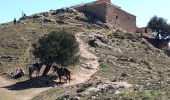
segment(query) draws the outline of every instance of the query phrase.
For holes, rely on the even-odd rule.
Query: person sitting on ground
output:
[[[25,74],[23,69],[19,68],[18,68],[9,74],[11,77],[17,79],[15,78],[20,78],[21,77],[25,75],[23,74]]]
[[[25,75],[24,74],[23,68],[22,70],[21,68],[17,70],[16,73],[15,77],[13,78],[19,78]]]

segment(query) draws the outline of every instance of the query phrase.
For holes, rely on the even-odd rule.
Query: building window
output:
[[[147,28],[145,28],[145,33],[147,33]]]
[[[116,16],[116,19],[118,19],[118,16]]]
[[[127,18],[130,19],[130,17]]]

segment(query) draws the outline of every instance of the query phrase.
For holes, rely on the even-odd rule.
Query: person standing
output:
[[[17,21],[16,20],[16,19],[15,17],[13,22],[15,26]]]

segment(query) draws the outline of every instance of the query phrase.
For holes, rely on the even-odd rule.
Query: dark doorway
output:
[[[145,33],[147,33],[147,28],[145,28]]]

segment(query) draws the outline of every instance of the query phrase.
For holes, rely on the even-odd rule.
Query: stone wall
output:
[[[142,28],[137,28],[137,31],[135,32],[140,33],[137,35],[142,36],[152,38],[154,38],[154,32],[151,32],[153,31],[149,28],[145,27],[140,27]]]
[[[83,12],[94,16],[101,20],[101,21],[106,22],[106,4],[104,3],[94,3],[92,4],[86,4],[82,6],[74,8],[75,9],[81,12]]]
[[[137,28],[137,33],[153,33],[151,29],[146,27],[141,27],[143,28]]]
[[[119,28],[125,30],[129,32],[136,32],[136,16],[133,15],[128,13],[127,12],[122,10],[121,8],[120,10],[120,7],[115,6],[111,4],[107,3],[107,11],[106,15],[107,19],[107,22],[111,24],[117,28]]]
[[[128,32],[136,32],[136,16],[133,15],[123,10],[119,7],[115,5],[111,4],[110,0],[99,0],[97,1],[85,4],[80,6],[74,7],[74,9],[75,9],[82,12],[90,14],[100,19],[101,21],[106,22],[110,24],[116,28],[118,29],[122,29]]]

